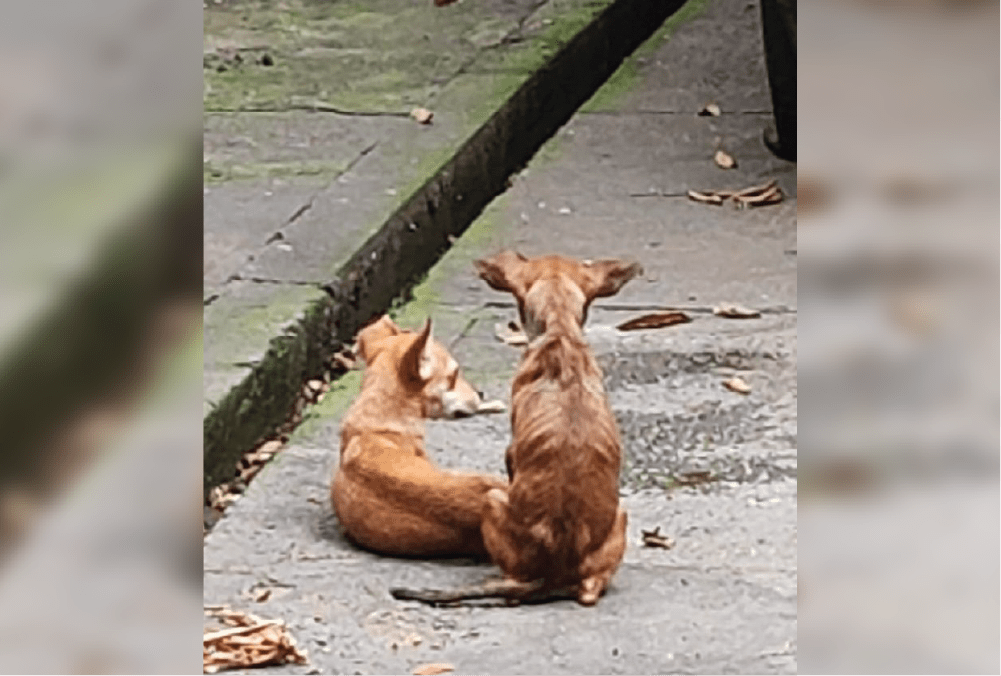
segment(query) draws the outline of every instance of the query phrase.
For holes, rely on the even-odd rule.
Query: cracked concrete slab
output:
[[[319,374],[326,359],[373,315],[385,311],[399,294],[415,284],[494,196],[503,191],[507,179],[665,18],[683,4],[678,0],[652,5],[634,0],[555,0],[532,3],[480,3],[479,10],[491,14],[484,22],[470,24],[467,10],[439,12],[434,34],[448,42],[474,25],[491,29],[470,38],[480,48],[446,77],[434,77],[428,98],[436,119],[430,127],[371,101],[348,111],[343,102],[304,101],[298,93],[270,107],[277,111],[347,111],[343,119],[378,121],[379,137],[350,158],[355,137],[349,134],[342,158],[310,160],[283,150],[267,150],[276,139],[302,145],[305,132],[283,116],[262,113],[270,108],[246,100],[231,109],[285,124],[280,130],[253,129],[255,136],[242,133],[237,123],[216,121],[208,172],[221,188],[205,196],[216,203],[208,210],[238,224],[242,209],[255,224],[249,231],[213,243],[214,288],[205,296],[205,307],[238,304],[234,284],[249,281],[282,294],[286,286],[314,286],[331,294],[305,304],[279,341],[261,342],[262,332],[245,332],[245,339],[256,343],[249,351],[265,354],[237,384],[208,404],[205,426],[205,489],[229,477],[237,456],[284,422],[303,379]],[[253,37],[278,26],[277,44],[285,45],[296,34],[307,43],[341,20],[344,7],[280,6],[274,26],[263,20],[268,6],[248,18],[240,6],[222,2],[215,10],[229,16],[208,33],[206,55],[206,111],[226,111],[212,85],[243,83],[249,97],[276,95],[277,62]],[[276,190],[267,188],[244,204],[226,200],[237,175],[270,175]],[[383,31],[385,5],[374,0],[368,5],[353,8],[359,33]],[[406,35],[433,59],[440,58],[436,37],[412,31]],[[206,376],[213,383],[231,382],[236,359],[217,354],[215,360],[227,374]],[[475,71],[479,57],[519,68],[486,75]],[[212,316],[234,320],[215,333],[239,335],[243,329],[236,313],[219,311]],[[346,56],[340,53],[311,62],[332,77],[343,64],[323,61]],[[274,80],[265,94],[255,89],[260,69],[268,69]],[[260,210],[276,220],[271,227],[256,214],[256,199],[277,202]],[[359,69],[346,83],[364,82],[365,71]],[[317,147],[337,145],[334,137],[319,138]],[[299,187],[286,193],[278,188],[285,179]],[[312,180],[325,178],[328,184],[314,193]],[[291,92],[303,83],[291,77],[286,84]],[[270,233],[259,245],[257,228]],[[207,229],[217,235],[221,228],[210,224]],[[374,45],[385,36],[370,35]]]

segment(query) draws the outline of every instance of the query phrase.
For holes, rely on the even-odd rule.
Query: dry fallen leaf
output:
[[[702,108],[697,114],[700,116],[719,116],[721,113],[721,109],[717,104],[713,103],[709,103]]]
[[[691,318],[683,312],[659,312],[645,315],[629,320],[617,326],[618,330],[624,331],[631,330],[660,328],[678,324],[687,323],[691,322]]]
[[[454,666],[447,663],[430,663],[416,667],[412,672],[415,676],[433,676],[439,674],[450,672],[454,670]]]
[[[440,7],[450,5],[457,1],[455,0],[434,0],[434,2],[435,6]]]
[[[767,183],[751,186],[732,193],[733,197],[749,197],[759,195],[768,192],[777,186],[777,179],[773,179]]]
[[[724,196],[718,193],[706,192],[700,192],[692,190],[688,190],[687,193],[689,198],[697,202],[718,205],[722,205],[724,201]]]
[[[417,107],[413,109],[410,114],[416,121],[422,124],[429,124],[432,122],[433,112],[424,108]]]
[[[780,188],[775,185],[771,185],[770,187],[760,193],[752,194],[744,194],[738,193],[733,196],[734,200],[740,208],[745,208],[749,206],[760,206],[778,203],[782,201],[784,196]]]
[[[486,402],[482,402],[477,409],[477,413],[481,414],[498,413],[506,412],[506,405],[502,402],[498,400],[493,400]]]
[[[773,179],[767,183],[748,187],[740,190],[705,190],[701,191],[687,190],[688,198],[701,203],[719,205],[729,200],[739,208],[745,208],[751,206],[761,206],[781,202],[785,196],[777,184],[777,180]],[[725,168],[730,168],[724,165],[727,160],[720,160],[720,154],[732,161],[730,157],[721,151],[717,155],[716,162]],[[732,166],[736,166],[735,162]]]
[[[718,166],[724,169],[736,168],[737,164],[733,157],[722,150],[718,150],[714,156],[714,160]]]
[[[230,610],[225,607],[206,607],[206,612],[220,620],[228,628],[203,631],[203,673],[215,673],[225,669],[242,668],[289,663],[306,664],[307,656],[298,649],[283,620],[264,620],[249,614]]]
[[[738,377],[735,377],[727,380],[723,383],[726,388],[737,393],[746,395],[751,392],[751,387],[742,379]]]
[[[495,325],[495,337],[502,342],[508,345],[519,347],[527,345],[529,341],[527,337],[516,323],[512,321],[506,325],[498,324]]]
[[[674,539],[660,533],[660,527],[658,526],[652,531],[641,531],[644,546],[649,547],[654,547],[666,549],[670,549],[674,544]]]
[[[335,364],[348,371],[354,370],[358,368],[358,364],[352,352],[344,350],[333,354],[331,361]]]
[[[757,318],[761,316],[760,311],[755,310],[734,304],[721,304],[714,307],[713,311],[714,315],[727,318]]]
[[[712,480],[712,472],[708,470],[688,470],[675,475],[674,480],[681,485],[693,486],[706,483]]]

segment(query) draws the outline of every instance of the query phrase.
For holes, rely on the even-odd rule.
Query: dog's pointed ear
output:
[[[518,252],[510,251],[504,251],[494,256],[474,261],[474,265],[479,275],[488,285],[496,290],[509,292],[518,295],[522,290],[520,280],[520,272],[527,259]]]
[[[413,344],[408,348],[403,360],[406,373],[412,378],[424,382],[431,378],[433,371],[432,328],[432,321],[429,317],[424,328],[418,335]]]
[[[388,315],[384,315],[364,328],[358,333],[356,341],[356,353],[367,363],[371,363],[372,359],[379,350],[380,341],[387,337],[399,334],[401,330]]]
[[[605,297],[614,295],[629,281],[644,271],[638,262],[613,259],[606,259],[591,262],[585,264],[589,274],[589,288],[583,289],[588,298]]]

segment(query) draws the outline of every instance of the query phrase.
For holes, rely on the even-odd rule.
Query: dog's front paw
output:
[[[503,413],[507,410],[506,406],[501,400],[494,400],[487,402],[481,402],[477,410],[477,414]]]

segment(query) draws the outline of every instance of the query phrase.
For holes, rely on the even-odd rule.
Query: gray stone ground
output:
[[[345,543],[329,504],[328,482],[337,461],[337,417],[351,388],[319,408],[205,539],[205,603],[223,603],[267,617],[283,617],[310,658],[310,666],[271,668],[275,673],[406,673],[425,662],[449,662],[460,673],[789,673],[796,670],[797,628],[796,224],[795,166],[771,157],[759,141],[769,106],[756,2],[718,0],[672,32],[654,37],[542,150],[435,268],[397,319],[414,326],[429,313],[469,375],[491,397],[506,398],[518,353],[494,339],[494,325],[516,317],[509,297],[490,290],[472,273],[471,259],[510,246],[530,255],[553,251],[581,257],[628,256],[642,261],[646,274],[592,309],[587,333],[606,370],[606,383],[625,441],[622,500],[630,514],[628,554],[606,597],[593,609],[565,601],[541,606],[438,608],[394,601],[387,592],[391,586],[449,586],[477,581],[496,572],[492,566],[464,561],[406,561],[374,556]],[[506,415],[428,425],[427,446],[440,465],[502,472],[509,429]],[[679,195],[689,188],[739,188],[776,177],[788,196],[784,204],[745,211],[696,204]],[[692,324],[623,334],[612,327],[654,305],[686,308]],[[729,301],[766,310],[760,319],[728,320],[712,316],[712,306]],[[643,548],[640,530],[658,527],[676,542],[671,550]],[[721,381],[737,373],[753,387],[747,397],[724,390]],[[711,162],[718,146],[737,158],[738,168],[724,171]],[[678,481],[707,469],[711,482],[687,487]],[[711,100],[724,110],[719,118],[695,116]]]

